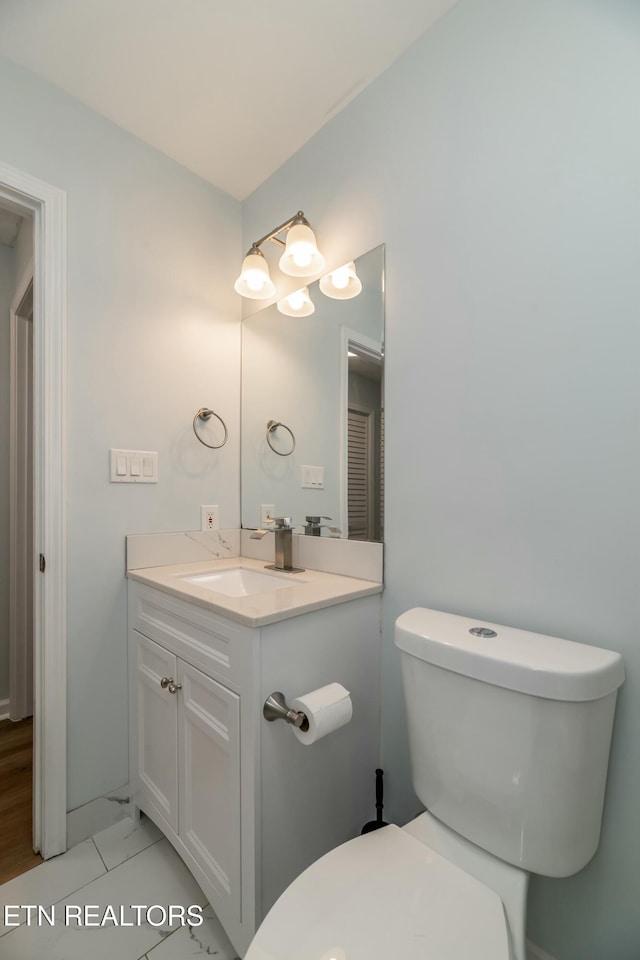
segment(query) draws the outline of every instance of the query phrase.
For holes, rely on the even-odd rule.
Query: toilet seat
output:
[[[244,960],[390,960],[398,956],[405,960],[510,960],[509,940],[502,902],[496,893],[393,824],[340,845],[309,867],[285,891],[264,920],[246,954]]]

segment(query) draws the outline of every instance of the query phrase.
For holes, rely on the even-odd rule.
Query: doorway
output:
[[[5,454],[0,459],[0,697],[0,882],[12,878],[42,860],[34,852],[32,821],[33,799],[33,377],[33,217],[26,209],[19,213],[0,204],[0,357],[0,446]]]
[[[25,604],[33,624],[33,693],[25,692],[23,699],[33,701],[33,788],[32,847],[46,859],[66,850],[66,570],[64,492],[66,439],[64,394],[66,286],[66,193],[0,161],[0,206],[18,216],[33,218],[33,271],[32,304],[26,286],[14,309],[21,322],[31,323],[33,385],[31,389],[32,442],[25,444],[33,458],[33,505],[29,511],[33,524],[32,535],[27,534],[27,560],[33,580],[32,596]],[[19,315],[32,311],[31,322]],[[12,723],[6,718],[0,724]]]
[[[9,531],[9,719],[16,722],[33,717],[33,580],[34,576],[33,475],[33,223],[31,218],[24,217],[19,227],[14,268],[16,290],[10,311],[10,382],[9,427],[10,436]],[[26,268],[22,263],[28,257]]]

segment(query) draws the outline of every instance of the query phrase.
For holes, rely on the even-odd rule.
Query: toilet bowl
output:
[[[414,788],[427,810],[402,828],[392,825],[346,842],[311,865],[284,892],[266,916],[246,954],[247,960],[525,960],[526,895],[530,871],[557,878],[574,874],[590,860],[598,846],[617,689],[625,679],[621,656],[609,650],[417,607],[396,620],[395,643],[400,648]]]
[[[244,960],[389,960],[396,957],[405,960],[512,960],[511,933],[501,895],[411,833],[412,823],[403,829],[392,825],[346,842],[309,866],[281,896],[262,923]],[[519,887],[515,874],[521,874],[520,889],[526,890],[526,875],[510,867],[514,872],[514,887]],[[430,823],[425,826],[430,832],[438,824]]]

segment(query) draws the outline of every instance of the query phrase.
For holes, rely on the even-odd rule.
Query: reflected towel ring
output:
[[[226,425],[222,418],[211,409],[203,407],[198,410],[193,421],[193,427],[194,433],[198,440],[204,445],[212,449],[220,449],[227,441],[228,437],[228,433]],[[221,424],[224,430],[224,437],[221,443],[216,445],[208,443],[198,434],[196,427],[196,421],[201,420],[205,422],[209,420],[213,415]]]
[[[292,454],[295,449],[296,443],[294,435],[291,429],[283,423],[271,419],[267,424],[266,441],[273,452],[280,456],[288,456]],[[270,434],[274,433],[278,427],[283,427],[290,434],[292,446],[290,450],[286,452],[282,452],[276,449],[272,444]]]

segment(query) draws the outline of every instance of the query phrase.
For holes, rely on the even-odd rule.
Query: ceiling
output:
[[[238,199],[246,198],[458,0],[242,0],[0,0],[0,53],[21,64]]]

